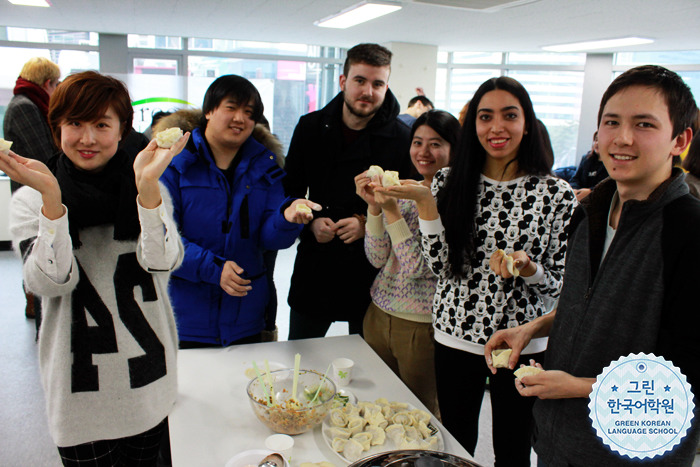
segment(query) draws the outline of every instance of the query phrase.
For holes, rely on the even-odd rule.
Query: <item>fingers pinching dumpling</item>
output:
[[[10,147],[12,146],[13,142],[0,138],[0,152],[4,152],[5,154],[9,154]]]
[[[510,357],[512,353],[512,349],[497,349],[492,351],[491,355],[492,359],[492,366],[495,368],[508,368],[508,364]]]
[[[530,376],[538,374],[544,371],[543,369],[533,366],[524,366],[514,371],[515,377],[519,379],[526,376]]]
[[[163,148],[170,148],[183,136],[183,132],[180,128],[172,127],[157,133],[155,137],[158,147]]]

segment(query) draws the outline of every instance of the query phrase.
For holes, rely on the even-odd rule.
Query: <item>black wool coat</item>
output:
[[[344,97],[342,91],[325,108],[301,117],[293,135],[286,160],[284,185],[290,197],[304,198],[308,192],[309,199],[324,206],[322,212],[314,212],[315,218],[328,217],[335,221],[355,215],[366,215],[367,205],[355,192],[354,177],[373,165],[378,165],[387,170],[397,170],[402,178],[408,178],[412,168],[409,152],[409,127],[396,118],[399,112],[399,103],[388,89],[384,102],[367,126],[354,141],[346,145],[343,133],[342,112]],[[363,315],[370,302],[369,289],[377,272],[367,261],[364,251],[364,238],[347,245],[336,236],[331,242],[320,245],[307,225],[301,235],[288,300],[290,307],[301,314],[335,320],[346,320]]]

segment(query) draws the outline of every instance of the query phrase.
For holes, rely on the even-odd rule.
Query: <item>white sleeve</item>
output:
[[[47,276],[53,281],[58,284],[63,284],[67,282],[72,264],[72,241],[69,233],[67,208],[64,207],[65,211],[63,216],[55,220],[49,220],[40,211],[39,220],[39,228],[37,238],[33,247],[33,251],[32,258],[36,266]]]
[[[167,212],[164,201],[154,209],[143,208],[137,199],[138,212],[141,228],[141,234],[139,244],[140,255],[144,264],[153,272],[173,270],[180,262],[184,253],[179,237],[175,223],[171,215]]]

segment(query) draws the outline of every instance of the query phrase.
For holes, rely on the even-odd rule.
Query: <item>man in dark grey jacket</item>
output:
[[[492,371],[491,350],[505,346],[514,349],[508,365],[512,369],[522,348],[534,337],[550,335],[543,373],[515,380],[521,395],[538,397],[534,410],[535,426],[533,444],[540,462],[546,467],[637,465],[638,461],[612,451],[597,435],[589,418],[589,396],[597,376],[612,362],[633,353],[654,354],[672,362],[685,375],[695,397],[695,415],[692,426],[678,446],[660,456],[645,460],[644,465],[683,466],[692,464],[700,431],[697,393],[700,389],[700,341],[697,337],[700,321],[697,302],[697,265],[700,260],[700,202],[689,195],[680,169],[673,169],[673,157],[680,154],[692,138],[691,124],[698,112],[691,92],[679,76],[661,67],[645,66],[631,69],[617,78],[604,94],[599,111],[599,151],[611,179],[601,183],[581,204],[572,217],[564,283],[557,311],[525,325],[496,333],[485,347],[486,360]]]
[[[359,44],[349,50],[340,81],[341,92],[323,109],[303,116],[296,127],[290,144],[285,167],[288,176],[283,180],[288,196],[300,198],[308,197],[323,206],[322,212],[314,212],[314,221],[302,231],[290,287],[289,302],[291,309],[289,339],[323,337],[333,321],[348,321],[350,333],[361,333],[364,314],[370,302],[369,290],[377,271],[369,263],[364,254],[364,218],[366,203],[355,194],[354,178],[372,165],[381,165],[384,169],[399,171],[403,179],[410,173],[409,128],[397,119],[399,104],[388,87],[392,52],[377,44]]]

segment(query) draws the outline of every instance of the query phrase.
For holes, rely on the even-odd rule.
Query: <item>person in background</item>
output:
[[[182,266],[173,274],[170,291],[177,320],[181,348],[228,346],[261,341],[269,293],[262,251],[286,248],[292,245],[305,223],[311,221],[312,215],[296,211],[296,205],[304,204],[313,209],[321,208],[309,200],[292,200],[285,197],[281,181],[284,176],[274,154],[252,137],[254,126],[263,116],[263,104],[259,93],[251,82],[237,75],[225,75],[214,81],[205,93],[200,124],[192,133],[192,140],[165,171],[162,180],[169,190],[173,199],[175,221],[179,227],[185,248],[185,256]]]
[[[48,121],[48,110],[50,97],[59,84],[60,72],[58,65],[46,58],[36,56],[25,63],[16,82],[12,98],[9,103],[4,116],[3,127],[4,139],[14,142],[11,149],[18,154],[46,163],[57,150],[52,137]],[[36,318],[37,337],[41,319],[41,299],[27,292],[25,287],[26,304],[25,309],[26,318]],[[11,179],[10,184],[12,193],[22,186],[19,182]]]
[[[171,271],[179,266],[184,252],[173,218],[168,192],[157,183],[172,157],[184,147],[188,135],[183,136],[170,150],[159,149],[154,141],[132,161],[117,145],[131,128],[133,115],[130,96],[122,81],[90,71],[70,75],[52,97],[48,115],[53,136],[61,151],[47,163],[0,151],[0,169],[25,186],[16,192],[10,204],[10,228],[14,246],[23,258],[23,274],[28,289],[43,297],[44,320],[39,335],[39,363],[46,401],[50,432],[65,466],[103,466],[126,465],[155,466],[161,437],[178,393],[176,371],[177,333],[166,287]]]
[[[371,300],[369,291],[377,271],[367,260],[364,249],[366,203],[356,196],[354,177],[372,165],[378,165],[387,170],[396,170],[405,178],[411,171],[409,152],[409,127],[396,119],[400,106],[388,87],[392,53],[378,44],[359,44],[348,51],[340,81],[341,92],[324,108],[301,117],[292,137],[285,166],[288,175],[284,181],[288,195],[297,198],[309,197],[323,206],[323,210],[314,213],[314,220],[302,231],[289,291],[290,319],[289,340],[324,336],[334,321],[349,321],[349,332],[361,334],[364,315]]]
[[[355,178],[357,193],[368,205],[365,239],[365,252],[371,264],[380,269],[370,291],[372,301],[366,313],[363,324],[365,340],[418,397],[432,413],[438,414],[434,362],[434,343],[431,314],[433,298],[437,280],[422,257],[417,206],[412,200],[397,200],[373,191],[373,184],[381,185],[381,180],[370,180],[364,172]],[[444,111],[431,110],[418,117],[412,128],[410,154],[412,162],[423,179],[422,184],[429,187],[436,172],[449,164],[456,149],[460,127],[456,118]]]
[[[688,172],[686,175],[685,180],[691,194],[697,198],[700,198],[700,132],[694,136],[689,148],[688,148],[686,157],[684,159],[681,167]]]
[[[603,162],[601,160],[597,149],[598,139],[598,132],[596,131],[593,136],[593,143],[590,151],[582,159],[573,177],[569,182],[576,194],[577,200],[581,200],[590,194],[591,190],[600,182],[608,177],[608,173]]]
[[[400,186],[375,188],[378,192],[400,198],[417,200],[423,255],[438,279],[432,310],[435,341],[435,364],[438,399],[443,424],[473,456],[478,439],[479,417],[487,376],[489,380],[493,423],[493,437],[496,466],[526,466],[530,464],[530,433],[532,401],[520,397],[513,383],[512,374],[491,375],[483,360],[484,346],[495,331],[530,322],[548,311],[548,300],[558,297],[563,276],[567,242],[566,227],[577,201],[568,183],[552,176],[530,97],[520,82],[508,77],[491,78],[480,86],[472,98],[460,136],[458,149],[450,167],[436,173],[432,186],[438,201],[428,188],[416,182],[402,180]],[[528,357],[542,357],[547,342],[537,340],[523,352]],[[508,269],[504,252],[513,258],[513,269]],[[519,427],[513,430],[514,419]]]
[[[681,170],[673,167],[673,159],[685,149],[692,137],[691,125],[697,110],[691,90],[680,76],[664,67],[648,65],[630,69],[617,77],[603,94],[598,115],[598,150],[611,178],[600,183],[578,206],[570,223],[565,276],[558,309],[525,324],[496,332],[485,347],[485,360],[495,375],[504,371],[492,368],[491,349],[511,347],[510,368],[514,368],[522,350],[532,339],[549,336],[546,358],[542,366],[546,371],[516,380],[517,389],[525,399],[537,399],[534,408],[535,431],[534,446],[541,466],[691,466],[700,436],[700,409],[698,397],[700,387],[699,344],[700,315],[697,311],[697,265],[700,260],[700,201],[690,195]],[[653,354],[669,361],[680,370],[690,384],[695,406],[691,428],[679,443],[661,456],[639,460],[624,457],[603,444],[589,418],[589,397],[597,376],[612,362],[634,353]],[[659,387],[656,397],[663,393]]]
[[[411,127],[417,118],[424,113],[430,110],[434,109],[434,105],[428,98],[423,95],[418,95],[409,100],[407,109],[405,113],[399,114],[397,118],[405,123],[410,127]]]

